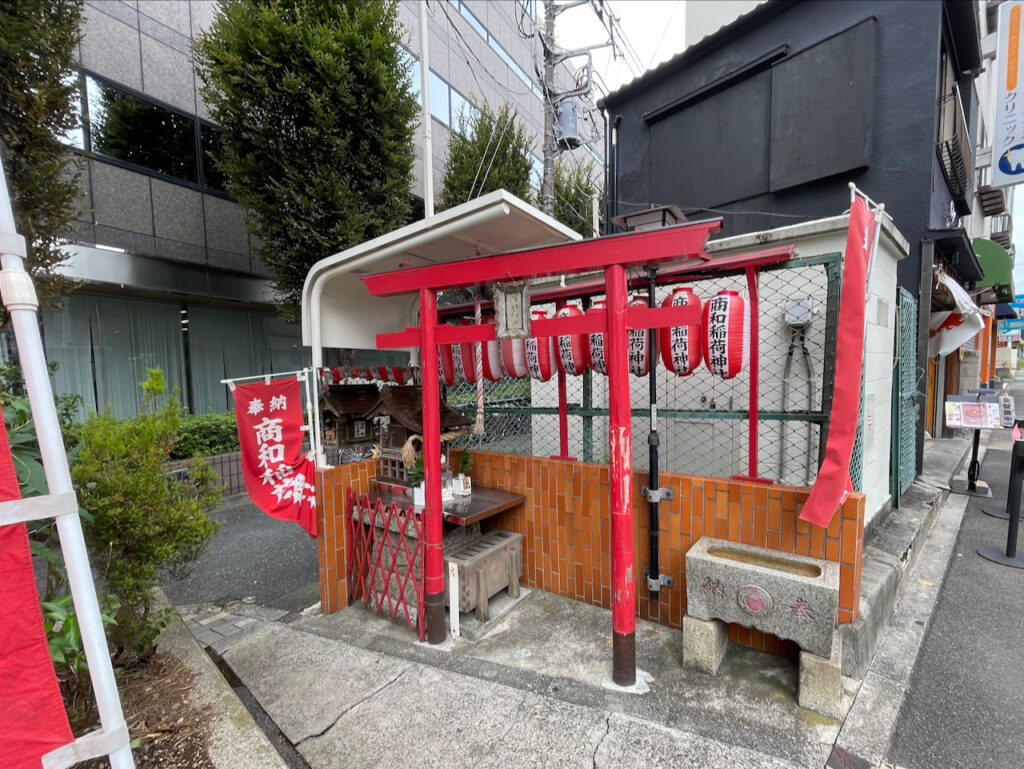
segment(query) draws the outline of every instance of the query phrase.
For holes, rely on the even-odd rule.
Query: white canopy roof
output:
[[[312,267],[306,279],[302,302],[302,342],[312,347],[314,368],[321,365],[321,349],[325,347],[376,349],[376,334],[401,330],[405,326],[416,325],[417,301],[409,296],[372,298],[358,276],[396,269],[402,265],[419,266],[580,239],[579,234],[504,190],[499,190],[321,260]]]

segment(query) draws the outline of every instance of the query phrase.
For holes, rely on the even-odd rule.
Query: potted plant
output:
[[[457,464],[458,474],[453,485],[453,492],[458,495],[469,495],[472,491],[472,483],[469,474],[472,469],[472,459],[467,449],[463,449],[459,454]]]
[[[414,505],[421,506],[425,505],[424,467],[422,455],[418,455],[412,468],[408,469],[407,476],[408,480],[413,488],[413,497]]]

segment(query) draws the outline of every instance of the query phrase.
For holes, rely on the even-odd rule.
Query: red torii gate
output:
[[[449,326],[438,323],[437,292],[444,289],[476,287],[501,282],[604,271],[604,284],[594,283],[557,290],[571,296],[600,290],[606,294],[605,314],[532,320],[531,329],[537,337],[605,332],[608,370],[613,646],[613,682],[624,687],[635,684],[635,617],[631,413],[627,350],[627,331],[683,325],[698,320],[696,307],[628,307],[626,268],[684,261],[683,265],[665,272],[675,276],[700,276],[725,270],[745,270],[752,296],[752,318],[756,319],[756,270],[762,265],[791,259],[794,249],[789,247],[711,261],[704,250],[708,237],[721,229],[721,218],[643,232],[636,232],[421,267],[414,267],[361,276],[371,295],[384,296],[419,293],[420,326],[377,336],[378,349],[420,347],[423,396],[423,447],[425,484],[424,539],[425,613],[427,640],[434,645],[445,640],[440,447],[438,345],[495,340],[494,324]],[[752,372],[752,425],[756,419],[756,374]],[[756,360],[756,346],[752,348],[752,360]],[[750,430],[756,442],[756,426]]]

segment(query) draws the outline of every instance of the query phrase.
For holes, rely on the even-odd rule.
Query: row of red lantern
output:
[[[353,378],[401,384],[418,383],[419,372],[417,368],[410,367],[384,366],[358,367],[354,366],[332,366],[319,369],[322,384],[327,385],[338,384],[344,380]]]
[[[662,307],[695,305],[698,311],[696,323],[662,328],[656,338],[665,368],[681,376],[691,375],[705,360],[711,372],[725,379],[734,377],[746,366],[749,350],[750,315],[748,305],[736,291],[722,291],[702,308],[700,300],[690,287],[679,287],[663,301]],[[588,369],[607,375],[605,333],[596,333],[482,342],[482,375],[486,380],[497,381],[504,376],[521,379],[528,377],[547,382],[559,369],[567,375],[578,376]],[[439,369],[442,381],[449,386],[459,381],[476,383],[473,342],[439,346]],[[630,374],[644,376],[649,373],[651,351],[648,332],[631,329],[628,333],[628,358]],[[556,318],[579,317],[585,314],[577,305],[568,304],[557,310]],[[586,314],[604,314],[605,301],[597,300]],[[630,300],[630,306],[648,306],[647,295],[639,295]],[[533,320],[550,318],[545,310],[533,309]],[[459,325],[471,325],[467,319]]]

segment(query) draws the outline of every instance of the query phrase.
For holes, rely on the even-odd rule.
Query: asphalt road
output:
[[[319,601],[317,545],[297,524],[274,519],[261,512],[244,496],[213,510],[211,518],[224,522],[190,575],[184,579],[176,581],[165,575],[161,585],[174,605],[187,605],[209,602],[217,605],[250,597],[259,605],[299,612]]]
[[[1024,637],[1024,570],[998,565],[976,555],[979,545],[1006,545],[1007,522],[983,515],[981,507],[1005,507],[1010,461],[1009,440],[992,440],[979,475],[992,486],[994,500],[972,499],[968,504],[953,559],[930,627],[925,637],[891,743],[889,762],[908,769],[1021,769],[1024,765],[1024,663],[1020,652]],[[1013,387],[1018,417],[1024,414],[1024,380]]]

